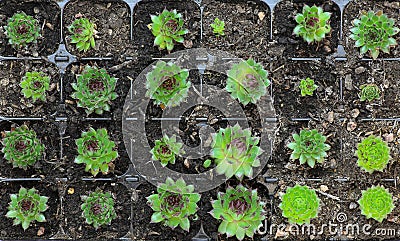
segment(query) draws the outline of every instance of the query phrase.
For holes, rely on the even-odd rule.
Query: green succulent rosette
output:
[[[370,188],[362,191],[362,198],[358,201],[361,210],[361,214],[366,216],[367,219],[371,218],[377,220],[375,221],[382,222],[387,216],[387,215],[391,213],[395,206],[394,207],[393,201],[392,194],[387,190],[383,187],[379,186],[374,186]]]
[[[370,135],[357,145],[356,155],[358,159],[357,163],[360,168],[367,172],[372,173],[375,171],[383,171],[387,165],[390,159],[390,149],[387,143],[383,141],[380,137],[375,137],[374,135]]]
[[[80,206],[83,212],[82,214],[87,224],[92,225],[96,229],[104,225],[108,225],[117,217],[114,206],[114,200],[110,192],[104,192],[100,189],[96,189],[96,191],[92,192],[87,196],[81,196],[84,203]]]
[[[39,24],[38,21],[31,16],[27,15],[23,12],[15,13],[7,22],[7,26],[4,27],[10,44],[15,48],[18,49],[25,46],[30,43],[36,43],[38,38],[41,37]]]

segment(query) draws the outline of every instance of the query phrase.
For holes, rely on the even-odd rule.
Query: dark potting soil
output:
[[[136,73],[136,68],[132,69],[129,65],[119,69],[119,63],[108,61],[101,62],[101,61],[86,61],[84,62],[76,63],[69,66],[66,71],[63,81],[64,93],[64,101],[66,105],[66,114],[71,117],[75,117],[79,119],[83,117],[112,118],[118,122],[121,122],[122,112],[126,97],[130,89],[131,81],[135,79],[138,73]],[[94,112],[88,116],[85,111],[85,109],[77,106],[77,100],[72,98],[71,95],[75,91],[70,84],[77,82],[77,75],[81,74],[87,65],[105,69],[111,77],[117,78],[117,82],[115,91],[118,95],[117,99],[113,100],[110,105],[111,108],[109,112],[104,111],[102,115],[99,115]]]
[[[34,17],[38,22],[40,29],[40,33],[42,37],[38,39],[37,43],[32,43],[18,50],[13,48],[9,43],[4,27],[0,28],[0,55],[5,56],[15,56],[19,55],[28,56],[46,56],[52,54],[57,50],[58,44],[60,41],[60,10],[58,6],[54,1],[48,0],[40,1],[36,0],[32,1],[7,0],[0,2],[0,26],[7,26],[7,22],[15,13],[22,12]]]
[[[349,61],[344,67],[344,102],[348,110],[355,112],[359,112],[359,118],[395,118],[400,116],[400,94],[398,90],[400,83],[398,77],[400,73],[400,64],[396,62],[391,62],[387,61],[379,62],[374,61],[356,62]],[[360,86],[365,84],[375,84],[379,87],[381,94],[381,99],[370,101],[360,101],[360,96],[361,90]]]
[[[110,164],[110,173],[106,175],[100,173],[95,177],[112,177],[124,174],[128,169],[131,162],[126,151],[123,139],[123,135],[121,129],[121,122],[101,121],[76,121],[72,120],[68,125],[64,138],[63,149],[63,164],[62,168],[65,169],[65,173],[70,180],[80,180],[84,176],[90,177],[93,175],[89,172],[85,172],[85,164],[77,164],[73,162],[78,154],[75,140],[81,138],[81,133],[84,131],[88,131],[92,126],[95,130],[105,128],[107,131],[111,141],[114,141],[116,145],[116,150],[118,150],[119,157],[113,161],[113,166]]]
[[[278,44],[283,44],[287,46],[284,55],[288,57],[320,57],[329,55],[335,52],[338,46],[340,22],[340,11],[338,6],[331,1],[325,1],[319,0],[302,2],[297,0],[295,1],[283,1],[277,4],[275,8],[274,15],[273,31],[274,37],[277,40]],[[330,23],[332,30],[321,43],[315,44],[309,44],[300,37],[293,35],[293,30],[297,24],[294,18],[297,13],[302,13],[302,10],[305,4],[312,6],[312,5],[321,6],[325,12],[330,12],[331,13]]]
[[[237,0],[233,1],[229,0],[218,1],[212,0],[204,1],[203,24],[203,47],[213,49],[223,50],[242,58],[257,57],[265,56],[270,38],[270,11],[267,5],[260,1],[247,1]],[[220,20],[225,22],[225,36],[218,37],[214,34],[211,25],[216,17],[220,19]]]
[[[122,237],[128,233],[130,227],[131,203],[131,198],[128,189],[120,184],[104,182],[80,182],[76,183],[72,183],[67,189],[74,188],[74,194],[65,194],[64,199],[64,208],[66,223],[66,232],[68,232],[73,239],[90,240],[114,240]],[[82,211],[81,206],[83,202],[81,198],[83,196],[88,196],[90,192],[96,191],[97,187],[105,192],[109,192],[112,194],[114,201],[114,207],[117,217],[111,221],[110,225],[101,226],[96,230],[93,226],[86,223],[85,219],[82,215]]]
[[[395,1],[382,1],[378,2],[370,0],[357,0],[349,2],[349,3],[344,10],[343,17],[343,34],[344,40],[345,50],[349,59],[360,59],[358,57],[371,58],[369,52],[360,57],[359,53],[360,49],[355,47],[355,41],[349,37],[351,33],[350,30],[353,26],[353,21],[360,18],[362,12],[364,11],[368,12],[370,10],[376,12],[380,10],[390,18],[392,18],[395,22],[395,27],[400,27],[400,16],[398,13],[400,9],[399,4]],[[379,58],[387,58],[400,57],[400,46],[398,45],[390,49],[390,55],[382,52],[379,53]],[[399,42],[400,40],[400,35],[398,34],[392,37]]]
[[[40,60],[34,60],[30,61],[26,60],[20,60],[18,61],[6,61],[0,63],[0,115],[12,117],[45,117],[54,114],[58,111],[57,107],[60,99],[60,84],[59,86],[60,78],[57,68],[53,64]],[[46,93],[46,101],[38,100],[33,102],[32,98],[25,98],[21,91],[20,83],[27,72],[32,72],[34,71],[42,72],[50,77],[50,89]]]
[[[34,238],[48,239],[55,234],[56,234],[59,228],[59,224],[60,204],[57,190],[57,186],[51,184],[40,182],[24,181],[26,182],[4,182],[0,183],[0,190],[2,194],[0,197],[0,217],[1,215],[0,229],[1,239],[26,240],[30,240]],[[34,187],[41,196],[49,197],[47,203],[48,209],[43,214],[45,215],[46,221],[40,223],[35,221],[31,223],[28,229],[24,231],[21,225],[13,226],[13,219],[7,218],[5,216],[8,210],[7,208],[11,200],[10,198],[10,194],[17,194],[21,186],[28,189]],[[38,237],[38,232],[40,229],[44,229],[44,234]]]
[[[0,151],[0,160],[2,167],[0,170],[0,176],[3,177],[15,178],[20,177],[38,177],[51,178],[60,174],[57,170],[60,164],[59,159],[60,154],[59,136],[58,127],[53,123],[45,121],[29,121],[25,122],[19,121],[2,121],[0,124],[0,132],[10,131],[12,127],[17,127],[26,124],[29,129],[33,130],[37,133],[37,137],[45,147],[45,151],[41,160],[37,161],[34,165],[29,167],[25,170],[20,168],[13,168],[13,165],[9,161],[4,158],[4,154]],[[0,143],[1,148],[4,146]]]
[[[96,56],[103,57],[115,55],[119,56],[124,53],[129,44],[130,36],[130,10],[128,5],[122,1],[116,0],[79,1],[75,0],[69,2],[66,6],[64,12],[64,23],[63,30],[67,47],[67,48],[71,53],[80,57]],[[77,50],[75,44],[71,44],[71,35],[67,29],[79,15],[83,15],[83,17],[88,18],[91,22],[96,24],[97,36],[95,40],[96,45],[94,49],[92,48],[86,52],[81,52]]]
[[[159,50],[158,46],[154,46],[154,37],[151,31],[148,27],[148,24],[152,23],[150,15],[158,15],[165,9],[171,11],[176,9],[178,13],[181,13],[184,21],[184,27],[189,30],[188,34],[184,35],[185,43],[175,43],[173,52],[192,48],[196,48],[200,46],[200,7],[193,1],[186,0],[178,1],[173,1],[145,0],[139,2],[135,7],[133,17],[133,46],[139,58],[158,57],[162,57],[169,52],[166,50]]]
[[[337,76],[337,71],[334,66],[324,62],[314,61],[301,62],[299,61],[285,61],[283,62],[275,62],[271,64],[270,78],[273,84],[273,90],[274,106],[278,116],[303,118],[310,117],[318,118],[321,114],[330,110],[333,110],[340,99],[340,82]],[[299,85],[301,80],[308,77],[313,79],[318,87],[314,92],[313,96],[309,96],[301,97]]]

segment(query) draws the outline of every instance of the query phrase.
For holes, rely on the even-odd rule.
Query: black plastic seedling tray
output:
[[[126,54],[119,56],[118,53],[111,56],[78,56],[71,53],[67,50],[65,38],[65,9],[71,1],[56,1],[58,8],[60,21],[59,28],[59,45],[55,47],[56,51],[48,56],[0,56],[0,62],[4,63],[15,61],[31,62],[38,61],[54,64],[58,74],[59,94],[51,112],[38,116],[24,116],[0,115],[0,124],[7,125],[14,123],[33,122],[39,125],[52,126],[56,133],[47,133],[57,140],[56,150],[52,153],[58,161],[65,160],[68,149],[69,131],[72,125],[87,123],[99,125],[118,125],[123,121],[138,121],[137,115],[126,117],[121,110],[103,117],[87,117],[78,113],[73,114],[66,104],[68,97],[67,81],[68,73],[73,63],[99,63],[116,72],[128,65],[140,64],[144,67],[154,61],[162,58],[162,56],[148,55],[132,55]],[[77,185],[101,186],[114,187],[119,185],[123,186],[130,202],[125,207],[131,207],[130,216],[124,220],[124,228],[116,227],[127,232],[121,235],[113,235],[114,239],[127,240],[134,240],[134,229],[138,224],[134,214],[139,196],[138,187],[146,183],[146,179],[139,174],[126,154],[123,161],[127,165],[123,165],[125,169],[118,174],[99,178],[84,177],[66,172],[61,172],[54,175],[20,175],[0,176],[0,187],[4,190],[10,187],[28,184],[33,185],[43,185],[51,189],[57,200],[56,208],[57,218],[56,225],[45,230],[46,234],[52,233],[44,238],[32,236],[44,240],[59,240],[82,239],[102,240],[104,236],[93,234],[74,235],[69,234],[66,220],[69,196],[68,189]],[[325,64],[337,69],[336,84],[332,97],[336,102],[336,106],[345,106],[346,76],[343,70],[348,60],[344,46],[343,27],[345,7],[350,1],[342,0],[334,0],[333,3],[338,10],[338,44],[329,55],[305,57],[301,56],[283,56],[289,61],[303,63],[320,65]],[[282,185],[282,176],[270,171],[276,163],[279,168],[284,168],[272,154],[271,165],[261,176],[257,178],[257,182],[265,187],[267,191],[266,195],[269,202],[269,212],[267,216],[267,222],[273,222],[279,203],[278,194]],[[361,116],[351,119],[345,110],[330,123],[337,129],[340,137],[345,131],[349,120],[367,124],[372,123],[385,122],[396,123],[400,121],[400,110],[393,110],[397,117],[375,116]],[[306,176],[298,176],[297,182],[304,183],[317,188],[322,181],[337,186],[356,181],[343,172],[342,175],[327,175],[320,173]],[[288,1],[265,0],[256,2],[268,10],[268,31],[266,35],[265,44],[276,44],[279,38],[274,31],[277,27],[274,22],[276,15],[275,9],[283,2]],[[307,126],[327,118],[322,114],[316,114],[311,117],[305,111],[306,115],[295,113],[286,113],[276,118],[285,118],[295,125]],[[142,1],[137,0],[113,1],[93,1],[96,2],[119,2],[129,7],[130,40],[134,42],[143,37],[135,35],[135,12]],[[200,215],[200,224],[197,234],[184,240],[203,241],[214,240],[215,234],[207,233],[205,226],[209,226]],[[198,47],[202,47],[204,36],[204,12],[208,7],[200,0],[195,0],[194,3],[200,13],[199,38]],[[258,57],[258,61],[270,64],[272,73],[279,70],[279,57],[266,55]],[[341,196],[340,187],[334,195],[320,190],[320,194],[328,200],[332,200],[348,205],[346,196]],[[386,176],[380,179],[374,179],[372,183],[385,183],[397,189],[398,176],[396,172],[392,172],[392,176]],[[14,239],[27,240],[24,234],[10,235],[17,238],[5,238],[0,231],[0,239],[5,240]],[[341,140],[336,148],[342,152],[347,146]],[[275,234],[269,234],[264,237],[260,236],[260,240],[273,240]],[[400,58],[381,58],[379,61],[389,61],[398,62]],[[327,237],[331,240],[347,240],[338,234],[336,237]],[[270,91],[271,96],[275,99],[275,87],[273,83]],[[343,162],[346,158],[338,152],[338,163]],[[363,58],[357,62],[371,63],[372,59]],[[52,1],[38,1],[34,4],[47,4]],[[204,75],[204,69],[198,68],[199,76]],[[5,4],[17,1],[2,0]],[[323,1],[305,1],[319,4]],[[191,1],[174,1],[187,4]],[[278,121],[274,116],[268,121]],[[129,156],[134,157],[136,153],[129,153]],[[201,61],[210,61],[210,58],[204,59]],[[151,1],[143,1],[151,5]],[[1,213],[1,221],[5,213]],[[153,240],[159,240],[156,236]],[[126,95],[130,96],[127,90]]]

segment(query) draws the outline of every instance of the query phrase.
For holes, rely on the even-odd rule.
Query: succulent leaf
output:
[[[109,225],[113,219],[117,217],[114,207],[114,200],[110,192],[104,192],[100,189],[96,189],[96,191],[92,192],[87,196],[82,196],[84,203],[80,206],[83,212],[82,214],[87,224],[92,225],[96,230],[101,226],[105,225]]]
[[[210,214],[215,218],[222,221],[218,228],[218,233],[225,234],[229,237],[235,236],[239,240],[243,240],[245,236],[252,237],[265,218],[264,214],[265,212],[264,208],[265,204],[260,201],[256,190],[250,190],[241,185],[239,185],[235,188],[230,187],[226,189],[226,193],[218,193],[218,199],[211,203],[213,208]]]
[[[38,21],[31,16],[27,15],[23,12],[21,12],[13,15],[8,21],[7,26],[5,26],[5,31],[10,43],[14,48],[18,49],[25,46],[30,43],[36,43],[38,38],[41,37],[39,24]]]
[[[294,34],[301,37],[309,44],[315,42],[319,42],[323,40],[327,34],[331,33],[331,27],[329,23],[329,18],[330,20],[331,13],[326,12],[325,13],[321,7],[313,6],[311,7],[306,4],[303,8],[302,13],[297,14],[295,17],[295,21],[297,22],[297,26],[294,28],[293,33]]]
[[[30,130],[25,124],[10,131],[5,132],[5,136],[2,141],[3,147],[2,151],[4,154],[4,158],[13,164],[13,167],[18,167],[26,170],[28,166],[34,165],[42,156],[45,149],[44,145],[40,141],[37,137],[35,130]]]
[[[317,196],[315,191],[306,186],[295,185],[297,186],[287,188],[286,193],[282,197],[282,201],[279,207],[282,211],[283,217],[288,218],[289,223],[295,223],[301,225],[305,223],[309,224],[311,219],[318,216],[318,212],[320,200]]]
[[[351,39],[355,40],[355,47],[361,47],[360,54],[364,54],[369,51],[372,58],[375,59],[379,56],[379,52],[382,51],[389,54],[390,48],[397,45],[396,40],[392,36],[396,35],[400,30],[400,29],[394,26],[394,20],[388,17],[380,11],[375,13],[372,11],[364,12],[360,18],[353,21],[353,25],[354,27],[349,30],[353,33],[350,36]]]
[[[313,168],[317,162],[322,164],[327,155],[326,150],[327,152],[330,148],[329,144],[325,144],[327,138],[321,134],[315,129],[311,130],[301,130],[299,134],[293,134],[294,142],[287,144],[289,149],[293,150],[290,159],[294,160],[299,159],[301,165],[302,164],[306,163]]]
[[[95,48],[96,25],[86,18],[76,18],[70,26],[68,26],[68,31],[72,34],[71,39],[71,43],[76,44],[76,46],[79,51],[83,51],[85,52],[91,48]]]
[[[211,28],[212,26],[213,32],[216,36],[223,36],[226,34],[224,33],[225,27],[225,22],[220,20],[219,18],[215,18],[213,23],[210,24]]]
[[[110,107],[111,101],[115,100],[118,96],[115,91],[117,80],[116,78],[110,76],[105,69],[99,69],[96,67],[92,67],[87,65],[81,74],[77,78],[77,83],[71,84],[75,92],[71,96],[72,98],[77,99],[77,106],[85,108],[86,114],[89,115],[94,112],[99,115],[103,114],[103,111],[110,111]]]
[[[152,24],[148,25],[151,30],[153,35],[155,36],[154,45],[159,47],[159,49],[167,49],[169,52],[173,50],[174,46],[174,42],[183,43],[184,41],[183,35],[187,34],[188,30],[183,27],[184,22],[181,14],[175,10],[169,11],[164,9],[162,13],[157,16],[151,15]]]
[[[357,146],[356,155],[358,159],[357,163],[359,167],[367,172],[372,173],[375,171],[383,171],[387,165],[390,159],[390,149],[387,144],[387,143],[383,141],[380,137],[376,137],[372,135],[366,138],[360,143]]]
[[[34,71],[32,72],[26,72],[20,84],[21,89],[22,88],[21,92],[24,94],[25,98],[32,98],[33,102],[35,102],[39,99],[43,101],[46,101],[46,91],[49,90],[50,86],[50,77],[46,75],[42,72],[38,72]]]
[[[378,221],[378,222],[382,222],[387,216],[387,215],[391,213],[394,208],[393,200],[392,198],[392,194],[387,190],[383,187],[379,186],[374,186],[370,188],[362,191],[362,198],[358,201],[361,210],[361,214],[366,216],[367,219],[372,218]]]
[[[156,65],[153,70],[146,75],[146,87],[147,89],[146,96],[154,99],[156,104],[161,104],[167,107],[172,107],[177,106],[187,98],[189,89],[192,84],[187,80],[189,76],[189,71],[186,69],[182,69],[177,65],[171,62],[167,63],[163,61],[159,61]]]
[[[250,129],[243,129],[237,124],[232,127],[228,127],[224,129],[220,129],[218,133],[214,134],[213,139],[211,156],[214,158],[217,165],[216,170],[218,174],[225,174],[226,177],[229,178],[235,175],[237,179],[242,180],[244,176],[251,177],[253,176],[253,167],[259,167],[260,163],[258,156],[262,154],[263,150],[257,146],[260,138],[252,136]]]
[[[154,211],[151,218],[151,222],[156,223],[162,222],[166,226],[168,226],[173,229],[178,226],[188,232],[190,228],[189,216],[196,214],[198,208],[197,203],[200,199],[200,194],[194,193],[194,189],[193,185],[187,185],[183,179],[178,179],[176,182],[168,177],[165,183],[160,184],[157,189],[157,194],[154,194],[147,197],[148,204]]]
[[[268,72],[258,63],[256,63],[253,59],[249,59],[246,61],[242,61],[238,64],[234,64],[228,72],[228,77],[227,82],[226,89],[231,95],[234,99],[238,99],[244,106],[251,102],[255,104],[262,97],[267,94],[267,88],[270,84],[270,81],[268,79]]]
[[[86,164],[85,171],[89,172],[89,170],[94,177],[100,172],[104,174],[109,174],[109,167],[112,163],[118,156],[118,152],[114,150],[116,146],[114,142],[110,140],[106,129],[100,129],[96,130],[91,127],[88,132],[82,132],[81,138],[76,140],[76,144],[78,149],[78,156],[76,157],[74,162],[80,164]]]
[[[306,79],[301,79],[299,87],[301,91],[301,96],[303,96],[303,97],[308,95],[311,96],[313,95],[314,89],[315,91],[318,87],[314,82],[314,80],[307,77]]]
[[[379,87],[375,84],[365,84],[360,86],[361,91],[360,96],[360,100],[363,101],[367,101],[365,100],[371,101],[375,99],[379,99],[380,97],[380,92]]]
[[[39,195],[37,190],[33,188],[28,190],[23,187],[21,187],[18,194],[11,194],[11,201],[8,207],[8,212],[6,213],[6,217],[14,219],[14,225],[19,225],[20,223],[25,231],[29,227],[32,222],[36,221],[39,222],[46,222],[45,216],[41,213],[47,210],[47,205],[48,197],[42,196]]]

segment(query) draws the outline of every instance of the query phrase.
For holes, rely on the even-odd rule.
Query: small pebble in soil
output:
[[[330,189],[325,185],[321,185],[320,188],[321,191],[324,192],[328,191]]]
[[[358,109],[353,109],[351,112],[352,119],[353,118],[357,118],[359,116],[360,112]]]
[[[352,131],[356,129],[357,125],[356,123],[351,121],[351,123],[350,121],[347,125],[347,129],[348,131]]]
[[[42,236],[44,234],[45,230],[45,228],[44,227],[40,227],[38,231],[37,232],[37,236]]]
[[[345,88],[348,90],[352,90],[353,88],[351,74],[347,74],[345,77]]]
[[[355,72],[356,74],[360,74],[365,72],[365,67],[361,66],[357,68],[356,67]]]
[[[334,111],[333,113],[332,111],[328,113],[327,121],[330,123],[333,123],[334,119]]]
[[[392,133],[388,133],[390,134],[384,134],[383,136],[385,141],[388,142],[393,142],[394,140],[394,134]]]
[[[74,194],[74,188],[70,187],[67,192],[68,192],[69,196],[70,195]]]
[[[354,202],[351,202],[349,206],[349,209],[352,210],[357,208],[358,206],[358,204]]]

